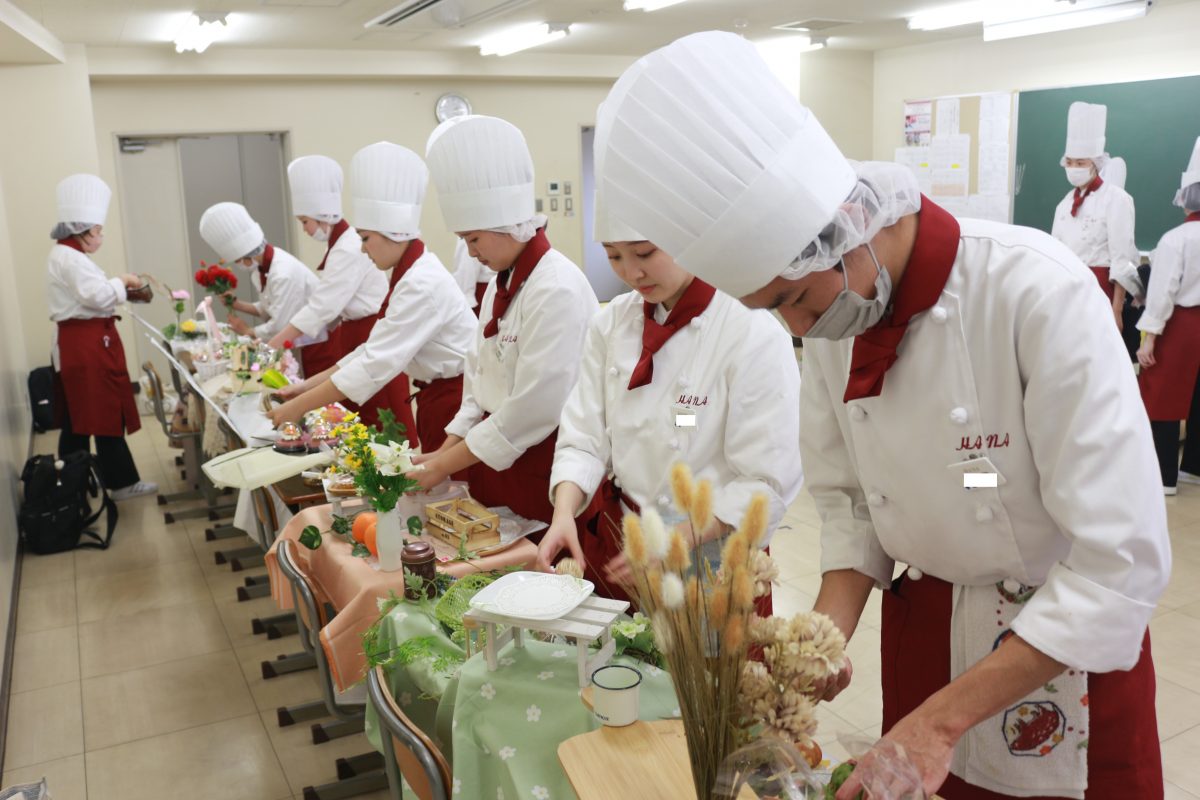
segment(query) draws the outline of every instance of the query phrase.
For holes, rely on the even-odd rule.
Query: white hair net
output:
[[[260,245],[242,257],[242,259],[247,258],[255,258],[261,256],[265,251],[268,242],[264,239]]]
[[[59,222],[53,228],[50,235],[51,238],[57,241],[76,235],[83,233],[95,227],[94,223],[78,222]]]
[[[1111,157],[1107,152],[1087,159],[1093,162],[1097,176],[1102,173],[1108,164]],[[1067,163],[1067,157],[1063,156],[1060,160],[1060,166],[1065,168]]]
[[[1177,191],[1174,204],[1190,212],[1200,211],[1200,183],[1194,183]]]
[[[921,204],[921,194],[916,176],[907,166],[889,162],[851,162],[858,177],[857,182],[830,222],[813,242],[781,273],[781,277],[796,280],[812,272],[829,269],[838,264],[846,253],[872,240],[881,230],[894,224],[904,216],[919,212]]]
[[[537,231],[547,225],[548,219],[545,214],[536,214],[531,219],[521,223],[489,229],[490,232],[507,234],[517,241],[523,243],[530,241],[536,235]]]
[[[414,233],[392,232],[377,231],[377,233],[394,242],[399,243],[413,240],[419,238],[420,234],[419,231]]]
[[[306,215],[310,217],[310,218],[323,223],[327,223],[331,225],[335,225],[342,220],[342,215],[338,214],[315,214],[311,215]]]

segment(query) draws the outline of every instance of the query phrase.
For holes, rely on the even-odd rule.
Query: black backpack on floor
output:
[[[28,377],[27,383],[31,406],[32,418],[35,431],[41,433],[59,428],[55,407],[55,373],[53,367],[47,366],[37,368],[31,371]]]
[[[83,547],[105,549],[109,546],[117,523],[118,512],[101,479],[95,457],[89,452],[79,451],[68,455],[61,461],[50,455],[36,455],[25,463],[21,478],[24,484],[24,500],[18,516],[21,538],[26,549],[36,554],[49,554]],[[88,528],[98,521],[102,513],[106,515],[106,533],[104,537]],[[99,500],[99,507],[92,511],[92,500]]]

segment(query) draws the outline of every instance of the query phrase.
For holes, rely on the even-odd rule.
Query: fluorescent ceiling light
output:
[[[624,10],[629,11],[640,10],[646,12],[652,12],[660,9],[679,4],[687,0],[624,0]]]
[[[1055,13],[1043,15],[992,21],[985,21],[983,34],[984,42],[1060,31],[1130,20],[1146,16],[1153,0],[1132,0],[1128,2],[1097,4],[1088,7],[1078,3]]]
[[[176,36],[174,40],[176,52],[181,53],[191,50],[197,53],[203,53],[213,41],[225,34],[228,28],[227,13],[193,12],[189,16],[183,28]]]
[[[916,30],[937,30],[982,22],[985,16],[987,3],[979,0],[934,8],[926,11],[919,12],[908,19],[907,24],[909,29]]]
[[[552,23],[537,23],[513,28],[488,38],[480,44],[480,54],[484,56],[493,55],[504,56],[537,46],[543,45],[563,38],[569,34],[570,24]]]

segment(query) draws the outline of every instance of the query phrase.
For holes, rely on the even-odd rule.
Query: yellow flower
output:
[[[197,325],[194,319],[190,319],[182,321],[180,328],[183,333],[193,333],[197,331]]]

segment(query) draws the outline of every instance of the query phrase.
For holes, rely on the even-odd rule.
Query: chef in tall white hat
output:
[[[1074,101],[1069,108],[1066,146],[1060,163],[1065,169],[1067,180],[1073,187],[1056,208],[1051,234],[1068,246],[1092,271],[1111,303],[1118,328],[1122,327],[1122,312],[1127,291],[1140,299],[1145,293],[1137,273],[1140,257],[1134,238],[1135,212],[1133,199],[1124,189],[1124,161],[1107,180],[1101,175],[1108,170],[1110,158],[1105,150],[1107,106]]]
[[[1163,797],[1147,624],[1169,577],[1170,551],[1150,429],[1131,371],[1114,368],[1123,347],[1092,274],[1066,247],[1037,230],[956,218],[920,194],[913,174],[897,164],[847,162],[810,112],[777,82],[750,42],[716,32],[691,35],[641,59],[619,79],[603,104],[596,128],[597,184],[611,214],[672,254],[684,268],[754,307],[776,308],[796,335],[804,336],[800,449],[808,486],[822,518],[822,583],[815,606],[852,638],[872,589],[884,589],[882,651],[885,738],[904,747],[925,790],[951,798],[1084,797],[1089,785],[1112,796]],[[879,789],[887,746],[868,754],[838,797]],[[836,694],[851,678],[849,663],[826,693]]]
[[[361,234],[363,246],[381,275],[391,269],[390,290],[383,314],[366,341],[329,370],[283,393],[293,398],[272,413],[274,423],[299,419],[305,411],[345,399],[361,404],[376,416],[378,408],[390,408],[403,422],[402,411],[410,411],[407,374],[416,390],[417,413],[409,438],[427,452],[437,450],[445,440],[445,430],[460,408],[466,354],[473,340],[477,322],[450,273],[420,239],[420,220],[429,172],[419,155],[395,143],[377,142],[355,153],[350,165],[352,219]]]
[[[243,205],[232,202],[220,202],[208,208],[201,217],[198,228],[201,236],[223,262],[233,263],[245,273],[258,275],[259,301],[252,303],[236,300],[232,310],[265,320],[253,328],[240,318],[230,313],[229,324],[239,335],[252,335],[265,342],[270,340],[283,330],[294,316],[304,308],[318,284],[317,278],[303,263],[287,252],[268,243],[262,229]],[[301,346],[300,353],[303,359],[304,350]]]
[[[483,266],[477,259],[470,255],[469,249],[464,240],[458,239],[455,246],[454,261],[454,278],[477,317],[482,309],[482,301],[488,285],[495,276],[495,272]]]
[[[1180,465],[1179,450],[1181,421],[1187,419],[1200,394],[1200,141],[1198,137],[1173,202],[1187,214],[1184,223],[1164,234],[1153,253],[1145,309],[1136,326],[1145,334],[1137,355],[1141,368],[1139,383],[1154,434],[1165,495],[1175,495],[1181,470],[1193,479],[1200,474],[1200,432],[1193,432],[1191,419],[1188,426],[1189,437]]]
[[[510,123],[494,117],[472,115],[450,119],[436,128],[427,143],[426,157],[446,226],[466,242],[469,254],[498,275],[485,294],[474,341],[468,355],[461,409],[446,430],[448,437],[439,451],[421,459],[426,469],[414,475],[426,489],[469,467],[470,495],[486,505],[506,505],[522,516],[550,523],[553,511],[547,495],[559,417],[577,376],[587,326],[599,305],[581,269],[551,246],[545,231],[547,219],[535,211],[533,161],[521,131]]]
[[[613,299],[591,322],[578,379],[562,413],[550,486],[555,518],[539,547],[539,567],[548,570],[564,549],[584,566],[585,574],[603,596],[628,600],[629,569],[621,550],[621,520],[626,513],[658,513],[668,524],[679,525],[714,570],[719,566],[721,538],[737,528],[754,494],[768,498],[768,534],[773,532],[801,487],[802,475],[798,450],[800,385],[791,338],[768,312],[750,310],[681,267],[664,251],[629,226],[612,219],[597,202],[593,235],[602,243],[613,271],[631,290]],[[713,483],[714,519],[708,530],[696,531],[673,510],[669,475],[676,462],[686,464],[696,476]],[[770,615],[769,593],[756,603],[761,614]]]
[[[157,484],[141,480],[124,435],[140,430],[140,418],[133,394],[123,344],[115,323],[117,307],[126,302],[127,290],[143,285],[141,277],[130,273],[110,279],[90,257],[104,242],[103,228],[112,194],[105,182],[92,174],[76,174],[63,179],[56,188],[57,221],[50,234],[55,243],[49,254],[47,293],[50,319],[57,324],[51,359],[56,372],[56,413],[61,427],[58,448],[59,457],[90,449],[90,439],[94,436],[100,475],[116,500],[157,493]]]
[[[268,342],[274,349],[303,337],[318,341],[325,333],[326,341],[306,347],[304,368],[307,376],[322,373],[366,340],[379,314],[379,309],[388,292],[387,280],[362,250],[362,240],[342,215],[343,170],[337,162],[325,156],[311,155],[292,160],[287,171],[293,211],[308,236],[326,245],[325,253],[316,269],[319,279],[318,289],[310,295],[305,306]]]

